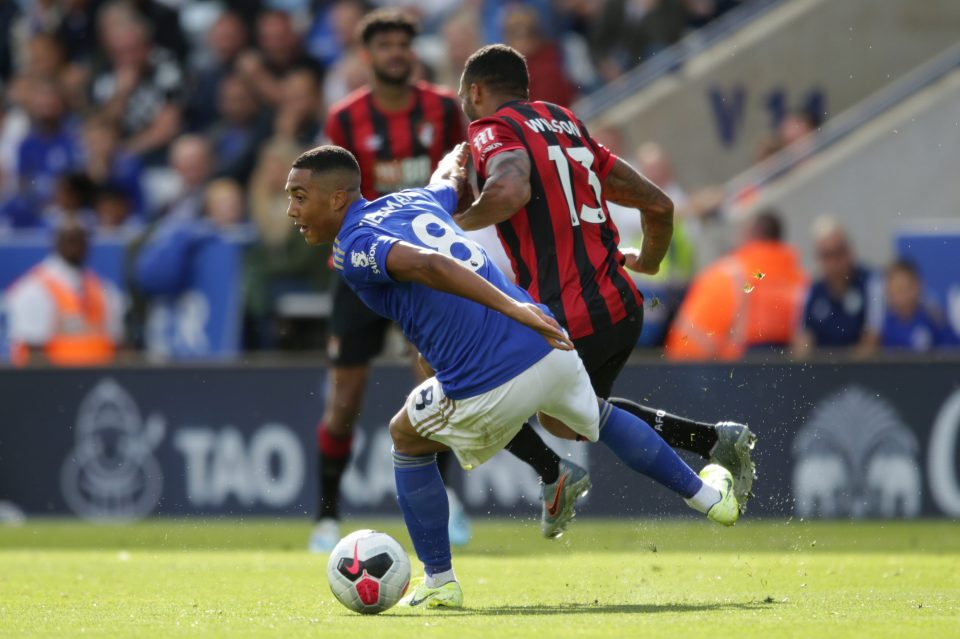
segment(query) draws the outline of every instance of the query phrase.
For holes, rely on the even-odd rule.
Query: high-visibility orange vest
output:
[[[43,264],[34,268],[27,276],[36,278],[44,285],[54,301],[56,314],[54,334],[44,346],[45,355],[51,363],[61,366],[91,366],[107,364],[114,359],[115,346],[107,331],[106,298],[104,287],[97,277],[88,271],[84,273],[82,295],[54,278]],[[29,358],[28,346],[23,342],[12,344],[12,362],[18,365],[25,365]]]
[[[787,345],[792,341],[809,281],[793,249],[783,243],[767,241],[754,241],[712,265],[696,278],[680,307],[666,339],[666,355],[672,359],[712,359],[731,360],[739,358],[752,346],[780,344]]]

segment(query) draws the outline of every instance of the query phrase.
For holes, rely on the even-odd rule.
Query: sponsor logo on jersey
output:
[[[391,193],[403,189],[420,187],[428,182],[431,174],[431,165],[430,156],[422,155],[403,159],[377,162],[374,167],[375,190],[380,193]]]
[[[484,146],[494,140],[493,128],[491,126],[480,131],[474,136],[473,143],[478,150],[482,150]]]
[[[377,275],[380,275],[380,270],[377,263],[376,258],[376,249],[380,242],[378,239],[370,247],[367,254],[367,259],[371,268],[372,272]]]
[[[493,151],[503,146],[503,142],[494,142],[482,148],[479,152],[481,158],[486,158],[487,155]]]

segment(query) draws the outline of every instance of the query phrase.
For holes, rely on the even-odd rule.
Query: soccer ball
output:
[[[407,555],[402,546],[392,537],[384,533],[371,530],[358,530],[341,539],[331,553],[327,567],[327,574],[332,593],[345,606],[351,610],[365,614],[375,614],[391,608],[402,598],[409,584],[411,573],[411,566]]]

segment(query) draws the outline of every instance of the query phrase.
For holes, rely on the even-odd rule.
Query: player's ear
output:
[[[469,97],[471,102],[475,104],[481,100],[485,91],[483,87],[479,83],[473,82],[470,86],[468,90]]]
[[[331,192],[330,197],[331,210],[337,211],[345,206],[347,199],[347,190],[340,188],[342,189],[336,189]]]

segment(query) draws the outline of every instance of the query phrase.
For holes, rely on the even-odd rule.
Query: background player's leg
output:
[[[359,414],[366,383],[369,375],[369,366],[331,367],[328,379],[326,406],[323,419],[318,428],[319,493],[318,498],[317,519],[339,517],[339,489],[342,477],[350,458],[350,451],[355,423]]]
[[[311,535],[308,547],[313,552],[328,552],[339,540],[339,494],[342,477],[349,463],[355,423],[358,416],[369,371],[368,365],[347,367],[334,367],[328,372],[327,395],[324,416],[317,429],[318,456],[317,460],[318,478],[318,500],[315,518],[317,522]]]
[[[354,427],[360,413],[371,360],[382,351],[389,321],[374,313],[339,279],[334,290],[334,304],[330,327],[331,335],[328,344],[328,352],[331,362],[327,383],[324,415],[318,427],[318,502],[316,514],[317,522],[312,531],[308,547],[312,552],[329,552],[339,540],[339,496],[342,477],[349,462]]]

